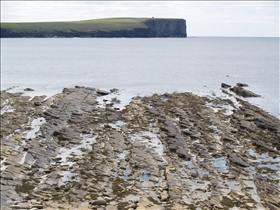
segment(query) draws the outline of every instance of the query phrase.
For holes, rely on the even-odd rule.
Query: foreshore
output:
[[[224,94],[230,96],[233,100],[216,97],[202,97],[188,92],[157,94],[144,97],[136,96],[123,108],[119,108],[118,89],[104,90],[88,87],[77,86],[73,88],[64,88],[62,92],[51,97],[41,96],[30,97],[20,93],[11,93],[7,91],[1,91],[1,208],[8,209],[101,209],[109,210],[120,209],[171,209],[175,210],[184,209],[280,209],[280,120],[239,97],[234,97],[233,92],[240,93],[243,89],[230,89],[222,86]],[[245,94],[255,94],[250,91]]]

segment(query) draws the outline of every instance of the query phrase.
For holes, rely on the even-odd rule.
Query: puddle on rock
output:
[[[96,99],[98,102],[98,106],[102,108],[105,108],[107,104],[113,103],[114,104],[113,107],[118,109],[121,110],[125,108],[130,102],[132,98],[132,96],[127,93],[123,90],[118,90],[117,93],[110,93],[107,95],[102,96],[98,96]]]
[[[211,108],[214,112],[214,113],[223,112],[224,112],[224,114],[228,116],[233,114],[233,111],[235,108],[228,104],[224,104],[220,103],[219,104],[215,104],[212,102],[208,103],[210,102],[206,103],[206,106]]]
[[[73,179],[76,175],[76,174],[69,171],[63,171],[62,174],[63,178],[62,176],[62,182],[66,182],[74,180]]]
[[[84,139],[80,142],[82,143],[77,147],[79,148],[83,148],[88,150],[92,150],[92,148],[91,144],[96,143],[96,136],[92,136],[92,134],[88,134],[82,135],[81,133],[81,137]]]
[[[205,93],[198,91],[193,91],[193,93],[203,97],[205,96],[209,98],[209,99],[213,101],[211,102],[206,103],[207,106],[212,108],[215,113],[220,111],[224,111],[224,114],[228,116],[233,114],[233,111],[240,108],[242,106],[236,99],[236,97],[239,98],[238,96],[232,96],[224,93],[223,90],[224,89],[220,89],[214,92],[212,90],[209,94],[209,91],[203,92]],[[218,103],[214,103],[215,98],[219,100]],[[226,101],[230,100],[233,104],[230,104]]]
[[[247,189],[246,190],[248,194],[249,195],[250,195],[252,199],[254,199],[258,204],[260,201],[260,197],[258,196],[257,189],[254,183],[254,181],[244,181],[244,184]]]
[[[1,108],[1,110],[0,114],[3,115],[4,113],[8,113],[13,112],[16,110],[14,107],[10,106],[6,106],[3,108]]]
[[[109,126],[117,130],[118,131],[120,131],[122,126],[127,124],[125,122],[121,120],[118,120],[114,123],[110,123]]]
[[[192,160],[188,161],[186,161],[185,164],[188,168],[193,169],[195,168]]]
[[[116,171],[113,176],[114,176],[114,180],[115,179],[118,177],[118,173]]]
[[[227,161],[226,157],[222,157],[218,158],[214,158],[214,167],[218,169],[220,171],[218,172],[225,173],[229,173],[229,169],[227,165],[226,166],[226,161]]]
[[[22,140],[21,145],[23,147],[27,145],[27,144],[26,140]]]
[[[192,180],[190,176],[187,174],[185,170],[180,170],[179,175],[176,171],[174,174],[174,175],[179,181],[184,183],[185,184],[189,186],[189,189],[190,191],[199,190],[206,188],[210,183],[209,181],[205,181],[204,179],[203,181],[199,178],[199,174],[198,177],[197,175],[198,179],[194,178],[196,180]],[[197,174],[197,171],[194,169],[192,169],[191,172]]]
[[[71,161],[69,159],[73,158],[75,156],[79,158],[81,158],[84,153],[85,155],[85,152],[81,151],[85,149],[87,150],[92,150],[92,148],[91,144],[95,143],[96,141],[96,137],[92,137],[92,135],[91,134],[87,134],[85,135],[81,135],[82,139],[80,144],[79,145],[75,145],[71,148],[60,148],[59,153],[56,157],[56,159],[61,157],[61,161],[63,165],[67,165],[71,166],[75,163]]]
[[[72,162],[68,159],[75,157],[74,156],[80,157],[79,158],[85,153],[80,150],[76,148],[72,148],[68,149],[69,148],[61,148],[58,155],[57,154],[56,158],[61,158],[61,161],[63,165],[67,165],[71,166],[76,162]]]
[[[144,132],[140,134],[133,134],[131,137],[132,142],[138,141],[144,144],[149,148],[151,148],[155,150],[159,155],[160,156],[164,159],[163,156],[163,149],[164,151],[163,145],[161,141],[158,137],[157,134],[155,134],[151,132]]]
[[[266,169],[280,172],[280,162],[276,163],[272,163],[268,164],[270,163],[265,163],[259,164],[257,165],[257,169]]]
[[[143,170],[143,174],[145,174],[139,177],[140,181],[149,181],[148,171],[147,170]]]
[[[229,181],[231,180],[227,181],[226,180],[226,184],[227,184],[229,189],[232,190],[236,190],[241,191],[241,187],[239,183],[233,180]]]
[[[125,159],[125,158],[130,152],[128,150],[124,150],[122,153],[118,153],[117,155],[118,159]]]
[[[5,159],[1,160],[0,165],[1,168],[0,169],[1,175],[3,173],[8,166],[5,166],[5,162],[7,158],[3,158]]]
[[[131,172],[131,170],[127,169],[124,171],[123,179],[127,181],[129,177],[129,175]]]
[[[31,123],[31,129],[28,133],[27,131],[26,138],[28,139],[32,139],[36,137],[36,133],[38,132],[40,128],[43,123],[46,123],[46,121],[44,117],[42,117],[40,118],[34,119]]]
[[[27,153],[28,152],[24,152],[24,153],[19,163],[19,164],[23,164],[25,160]]]
[[[141,197],[137,195],[134,195],[131,194],[127,195],[124,199],[124,201],[131,203],[135,203],[139,201]]]
[[[256,174],[256,170],[263,175],[269,174],[273,177],[275,177],[278,181],[280,178],[280,159],[279,157],[275,158],[271,157],[267,152],[265,153],[259,154],[252,149],[249,149],[248,151],[249,155],[254,159],[250,159],[249,161],[257,165],[255,167],[251,167],[249,168],[251,176],[255,174]]]

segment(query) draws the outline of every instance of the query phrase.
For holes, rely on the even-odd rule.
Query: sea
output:
[[[246,100],[262,108],[273,115],[279,118],[279,64],[279,38],[205,37],[190,37],[186,38],[1,38],[1,90],[7,90],[21,93],[27,87],[34,89],[34,92],[25,94],[50,96],[61,92],[64,87],[84,86],[107,90],[115,88],[120,90],[119,98],[126,103],[134,96],[147,96],[155,93],[192,92],[197,95],[222,96],[221,83],[226,83],[233,86],[237,83],[245,83],[250,85],[246,88],[258,94],[261,98],[250,98]]]

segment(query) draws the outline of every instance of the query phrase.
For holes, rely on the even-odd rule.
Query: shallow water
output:
[[[279,114],[279,38],[208,38],[203,37],[194,39],[187,38],[145,39],[138,38],[132,39],[109,39],[103,38],[95,39],[91,38],[75,39],[43,39],[37,38],[1,39],[1,79],[1,89],[6,89],[13,86],[19,86],[12,91],[20,91],[29,86],[37,91],[27,93],[33,95],[49,95],[60,92],[63,87],[71,87],[78,85],[106,89],[117,88],[121,90],[121,101],[123,102],[138,94],[143,96],[152,94],[179,91],[189,91],[201,94],[208,95],[213,91],[218,92],[222,82],[234,85],[238,82],[249,84],[249,89],[263,97],[250,100],[276,116]]]

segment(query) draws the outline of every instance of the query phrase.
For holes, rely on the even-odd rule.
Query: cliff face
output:
[[[103,37],[107,38],[120,37],[150,37],[149,33],[149,29],[141,28],[137,28],[130,30],[89,30],[85,31],[81,30],[58,30],[48,31],[50,30],[42,31],[36,31],[32,30],[24,31],[16,31],[8,29],[2,29],[1,27],[1,38],[11,38],[32,37],[40,38],[59,37],[63,37],[67,38],[76,37]]]
[[[1,38],[12,37],[16,38],[25,37],[186,37],[186,21],[183,19],[155,19],[153,18],[145,20],[142,28],[137,27],[129,29],[95,29],[94,27],[90,28],[82,29],[71,29],[71,27],[68,29],[64,29],[50,28],[44,29],[44,24],[41,24],[41,29],[23,28],[19,29],[10,27],[5,27],[5,24],[1,25]]]
[[[149,29],[150,36],[153,37],[185,37],[187,36],[186,31],[186,21],[183,19],[150,19],[145,22]]]

